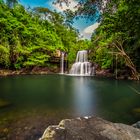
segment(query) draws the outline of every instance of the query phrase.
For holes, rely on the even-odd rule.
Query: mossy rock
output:
[[[140,108],[135,108],[134,107],[133,112],[138,113],[140,113]]]
[[[10,102],[6,101],[7,100],[0,99],[0,108],[6,107],[10,105]]]
[[[133,114],[133,115],[136,115],[134,116],[139,118],[140,116],[140,108],[135,108],[132,110]]]

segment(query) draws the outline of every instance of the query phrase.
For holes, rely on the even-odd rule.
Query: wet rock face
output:
[[[111,122],[95,117],[84,117],[86,118],[69,119],[63,120],[58,124],[60,125],[53,126],[49,126],[45,131],[43,135],[39,140],[140,140],[140,130],[131,126],[125,125],[126,124],[112,123]]]

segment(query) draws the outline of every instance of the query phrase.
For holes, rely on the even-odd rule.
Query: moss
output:
[[[5,107],[10,105],[10,103],[9,102],[2,99],[0,99],[0,108]]]
[[[133,115],[138,118],[140,118],[140,108],[135,108],[131,111],[133,111]]]
[[[134,111],[132,112],[140,113],[140,108],[136,108],[132,110]]]

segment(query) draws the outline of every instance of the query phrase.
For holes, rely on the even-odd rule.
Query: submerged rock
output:
[[[63,120],[58,124],[60,125],[50,126],[49,126],[45,131],[43,135],[39,140],[140,140],[140,130],[131,126],[119,123],[114,123],[104,120],[100,118],[94,117],[88,117],[90,118],[85,118],[69,119]]]
[[[11,104],[9,102],[2,99],[0,99],[0,108],[9,106]]]
[[[133,109],[133,112],[138,113],[140,113],[140,108],[137,108]]]

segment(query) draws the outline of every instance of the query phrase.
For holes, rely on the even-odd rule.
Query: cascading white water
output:
[[[93,65],[89,62],[88,61],[88,54],[86,50],[82,50],[84,51],[78,51],[76,59],[76,62],[73,64],[71,69],[70,70],[70,74],[74,75],[89,76],[94,74],[95,72],[94,71],[94,67],[91,66]]]
[[[61,67],[61,74],[64,74],[64,57],[65,53],[63,52],[61,52],[61,65],[60,63]]]

